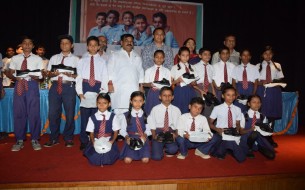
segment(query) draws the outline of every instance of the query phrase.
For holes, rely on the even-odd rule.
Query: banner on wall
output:
[[[203,4],[171,1],[141,0],[82,0],[84,1],[71,0],[70,32],[76,40],[74,41],[81,43],[85,43],[88,36],[94,35],[98,36],[102,35],[106,37],[109,45],[119,45],[120,41],[120,37],[122,34],[129,33],[135,37],[135,46],[143,46],[152,43],[152,34],[155,28],[160,27],[164,29],[166,33],[165,44],[173,48],[179,48],[187,38],[194,38],[197,43],[197,47],[202,47],[203,23]],[[78,10],[77,6],[81,6]]]

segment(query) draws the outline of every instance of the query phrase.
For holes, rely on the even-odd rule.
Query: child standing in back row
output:
[[[282,90],[280,86],[270,87],[267,88],[263,86],[268,83],[277,82],[281,82],[284,77],[280,64],[273,61],[273,50],[271,46],[266,46],[263,52],[262,56],[263,60],[262,63],[257,64],[260,73],[258,89],[257,90],[257,94],[261,97],[262,101],[262,106],[261,110],[263,114],[267,117],[268,121],[272,123],[272,129],[274,129],[275,120],[282,118]],[[269,139],[270,143],[275,147],[279,146],[273,141],[272,136]]]
[[[196,85],[196,83],[194,80],[192,83],[188,84],[184,82],[183,75],[185,73],[189,75],[194,74],[192,75],[196,76],[196,73],[188,62],[190,54],[190,52],[189,48],[185,47],[181,47],[178,52],[178,54],[180,61],[178,64],[173,66],[171,70],[172,82],[173,85],[175,85],[174,92],[174,96],[173,105],[177,106],[181,111],[182,114],[185,113],[189,112],[189,107],[188,109],[189,101],[194,97],[196,97],[196,93],[194,87],[192,87]]]
[[[150,114],[152,108],[157,105],[160,104],[159,95],[159,89],[156,88],[153,84],[154,81],[161,81],[164,79],[168,80],[170,87],[171,81],[171,75],[170,70],[164,67],[163,68],[163,64],[165,59],[165,53],[161,50],[156,50],[154,54],[154,61],[155,65],[149,68],[145,71],[145,77],[143,86],[145,87],[149,87],[150,88],[148,92],[147,99],[145,105],[145,110],[148,115]]]
[[[80,150],[83,150],[86,146],[88,144],[89,140],[88,136],[86,132],[86,127],[90,116],[96,113],[97,109],[95,102],[96,98],[99,93],[108,91],[108,73],[106,63],[104,59],[97,53],[100,47],[98,38],[94,36],[87,37],[88,56],[86,56],[80,59],[77,66],[77,70],[78,76],[76,82],[76,91],[80,98],[81,103],[80,107],[81,117],[81,126],[80,139],[81,143]],[[95,92],[96,96],[92,96]],[[86,104],[82,104],[86,102]]]

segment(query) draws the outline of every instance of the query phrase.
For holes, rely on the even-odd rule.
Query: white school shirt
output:
[[[36,69],[42,70],[43,68],[43,61],[41,57],[36,55],[32,53],[30,53],[30,55],[27,59],[27,69],[32,70],[38,70]],[[22,65],[23,59],[24,61],[24,54],[22,53],[23,54],[19,54],[12,57],[9,68],[13,70],[18,70],[20,70]],[[30,80],[30,78],[29,76],[24,78],[27,80]],[[15,72],[14,76],[16,76],[16,71]]]
[[[156,128],[163,128],[164,126],[164,121],[166,109],[166,107],[165,105],[161,103],[153,107],[150,114],[147,119],[148,123],[150,129],[156,130]],[[171,104],[168,107],[168,111],[169,127],[170,127],[174,130],[178,129],[177,128],[177,123],[178,119],[181,115],[181,112],[179,108]]]
[[[190,63],[184,63],[180,62],[176,65],[174,65],[171,70],[171,77],[175,80],[177,80],[180,76],[181,78],[183,74],[186,73],[185,65],[186,66],[189,68],[189,64]],[[190,74],[194,74],[194,75],[196,79],[197,75],[194,68],[193,67],[191,68],[195,71],[192,71],[189,69],[190,73]],[[178,64],[180,65],[180,70],[178,70]],[[185,84],[183,85],[181,86],[183,86],[187,85],[186,84],[187,83],[181,82]]]
[[[126,118],[124,114],[120,114],[120,122],[121,126],[120,135],[124,137],[128,135],[127,128],[127,122]],[[137,111],[132,108],[131,112],[131,116],[134,117],[136,117],[137,112],[138,113],[138,117],[142,117],[144,113],[145,112],[141,109]],[[147,136],[151,135],[151,133],[150,129],[146,123],[146,130],[144,132]]]
[[[101,82],[101,86],[100,93],[103,92],[108,92],[108,72],[105,60],[100,57],[99,54],[95,54],[94,56],[93,54],[94,64],[94,74],[95,80],[99,81]],[[76,90],[77,94],[83,94],[82,83],[84,78],[85,79],[90,80],[90,68],[91,54],[80,59],[77,65],[77,71],[78,75],[76,81]]]
[[[213,65],[212,65],[214,69],[214,74],[213,79],[218,87],[220,86],[223,81],[224,83],[224,63],[225,62],[221,61],[217,63],[216,63]],[[228,81],[231,85],[232,83],[232,72],[235,66],[234,64],[230,62],[226,62],[227,71],[228,77]]]
[[[243,113],[242,116],[240,123],[240,125],[243,129],[245,126],[245,118]],[[247,111],[249,118],[253,118],[254,114],[254,110],[250,109]],[[256,114],[256,119],[260,119],[260,112],[256,111],[255,116]],[[263,119],[263,123],[266,123],[267,122],[267,118],[266,117]]]
[[[64,60],[63,64],[66,66],[72,67],[75,68],[77,67],[77,63],[79,60],[79,58],[70,52]],[[62,53],[58,53],[60,54],[53,55],[49,61],[47,68],[48,71],[51,71],[52,67],[52,65],[57,65],[61,64],[61,62],[64,56]],[[66,81],[74,81],[76,80],[72,77],[68,77],[67,75],[62,74],[58,75],[64,78],[61,78]],[[58,80],[58,76],[56,76],[51,78],[51,81],[56,81]]]
[[[154,81],[156,71],[158,67],[160,67],[159,70],[159,76],[158,81],[160,81],[164,78],[168,80],[170,83],[171,85],[171,74],[170,70],[166,68],[161,65],[162,66],[159,66],[155,64],[155,65],[149,68],[145,71],[145,76],[144,83],[149,83]]]
[[[258,80],[260,75],[259,73],[256,66],[249,63],[247,65],[246,63],[247,80],[254,83],[257,78]],[[236,80],[236,82],[243,81],[243,77],[244,65],[243,63],[234,68],[232,72],[232,78]]]
[[[142,65],[142,59],[133,49],[130,53],[130,57],[124,49],[122,49],[112,53],[108,61],[108,68],[109,80],[112,80],[113,86],[115,91],[109,95],[111,95],[111,105],[113,109],[123,108],[124,109],[129,109],[130,96],[132,92],[139,90],[139,83],[144,83],[144,71]]]
[[[109,120],[110,116],[111,116],[111,112],[107,111],[107,110],[103,112],[102,112],[98,110],[95,114],[94,114],[97,120],[101,120],[102,122],[103,118],[102,114],[103,115],[104,113],[106,121]],[[120,122],[117,116],[115,115],[112,122],[112,130],[115,131],[119,131],[120,129]],[[87,132],[94,132],[94,127],[95,129],[94,123],[91,118],[90,116],[89,118],[86,129]],[[110,139],[112,137],[106,137]]]
[[[193,117],[192,117],[190,113],[185,113],[179,117],[177,125],[178,133],[182,138],[184,136],[182,135],[186,132],[190,132],[191,126],[193,121]],[[195,131],[198,132],[207,132],[205,133],[211,132],[208,122],[205,116],[204,116],[200,114],[195,117]]]
[[[230,55],[230,57],[228,61],[232,63],[236,66],[238,65],[240,58],[240,54],[241,53],[237,52],[234,48],[232,52]],[[219,52],[215,52],[212,57],[212,62],[211,62],[213,66],[216,63],[221,61],[219,54]]]
[[[219,128],[228,128],[228,106],[224,101],[224,103],[219,105],[215,107],[214,108],[210,116],[211,119],[217,119],[217,122],[216,127]],[[236,121],[240,121],[242,117],[242,113],[240,108],[232,104],[230,106],[231,108],[233,124],[233,128],[236,128]]]
[[[270,63],[271,73],[271,78],[272,80],[277,79],[284,78],[283,71],[282,73],[281,65],[278,63],[274,62],[278,69],[279,67],[280,71],[277,70],[272,62]],[[259,70],[260,64],[262,64],[262,70],[261,70],[259,79],[262,80],[266,80],[266,68],[268,63],[265,61],[263,61],[263,62],[256,65],[258,70]]]
[[[192,68],[194,68],[194,69],[196,73],[199,77],[200,78],[197,82],[197,84],[204,83],[204,79],[205,73],[206,72],[204,64],[205,66],[206,64],[208,79],[209,83],[212,83],[213,78],[214,74],[214,70],[213,66],[207,63],[208,64],[204,63],[201,59],[201,61],[194,65]]]

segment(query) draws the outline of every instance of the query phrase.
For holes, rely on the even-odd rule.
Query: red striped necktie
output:
[[[24,59],[21,66],[21,70],[27,70],[27,57],[28,59],[31,55],[27,56],[28,57],[24,56]]]
[[[157,67],[157,69],[155,73],[154,81],[159,81],[159,71],[160,67]]]
[[[140,136],[143,136],[143,130],[142,129],[140,120],[138,116],[139,113],[136,113],[136,122],[137,130]]]
[[[91,56],[90,65],[90,73],[89,84],[92,88],[95,84],[95,80],[94,67],[94,58],[95,57]]]
[[[165,116],[164,119],[164,123],[163,132],[165,132],[169,131],[169,121],[168,112],[168,108],[166,108]]]
[[[257,120],[256,116],[256,112],[255,111],[252,119],[251,127],[253,128],[254,127]]]
[[[230,106],[228,108],[228,128],[232,128],[233,126],[233,121],[232,114]]]
[[[206,93],[208,91],[209,81],[208,81],[207,64],[204,64],[205,69],[204,80],[204,87],[203,89]]]
[[[242,85],[243,89],[248,89],[248,83],[247,74],[246,67],[248,67],[244,65],[243,76]]]
[[[102,114],[103,118],[103,119],[100,124],[98,136],[98,138],[103,137],[105,134],[106,123],[106,119],[105,114]]]
[[[272,82],[271,75],[271,71],[270,62],[267,63],[266,72],[266,83],[271,83]]]
[[[226,62],[224,62],[224,82],[227,83],[228,81],[228,76],[227,69]]]
[[[62,94],[62,89],[63,89],[62,85],[63,77],[62,76],[58,76],[57,85],[57,89],[56,89],[58,93],[58,94]],[[64,59],[68,56],[63,56],[60,64],[63,65],[64,65]]]
[[[193,117],[192,119],[194,120],[192,121],[190,131],[195,131],[195,118]]]

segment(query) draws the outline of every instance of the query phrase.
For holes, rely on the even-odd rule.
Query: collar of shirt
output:
[[[188,113],[188,117],[190,120],[194,120],[192,119],[195,118],[195,122],[198,118],[200,116],[198,115],[194,117],[191,115],[191,113]]]
[[[107,110],[103,112],[102,112],[98,110],[97,113],[102,119],[102,115],[105,114],[105,119],[108,120],[110,116],[111,113]]]
[[[144,113],[142,109],[138,110],[138,111],[132,108],[131,115],[134,117],[136,117],[136,113],[138,113],[138,117],[142,117],[142,116]]]
[[[225,101],[223,104],[223,106],[224,106],[228,108],[228,107],[232,108],[233,106],[233,104],[228,105]]]
[[[222,60],[220,60],[220,63],[224,65],[225,62]],[[231,61],[227,60],[226,63],[226,64]]]
[[[200,63],[200,64],[207,65],[210,63],[205,63],[205,62],[201,60]]]
[[[264,60],[262,63],[262,65],[266,65],[267,67],[268,62]],[[268,61],[270,62],[270,67],[272,65],[272,63],[271,65],[272,61]]]
[[[26,55],[23,53],[22,54],[23,57],[27,57],[28,58],[33,55],[32,51],[28,56],[24,56]]]
[[[179,65],[183,68],[185,68],[186,65],[189,69],[189,63],[186,62],[186,63],[179,62]]]
[[[240,64],[243,68],[244,66],[248,67],[250,63],[245,63],[247,64],[242,63]]]
[[[254,115],[254,110],[250,109],[248,111],[248,116],[251,118],[253,118]],[[255,111],[256,113],[255,114],[257,119],[261,118],[260,117],[260,113],[257,111]]]
[[[160,68],[160,69],[164,66],[162,65],[158,65],[154,64],[156,70],[159,66]]]
[[[68,55],[64,55],[61,51],[60,55],[61,53],[62,57],[70,57],[72,55],[71,51]]]
[[[121,49],[122,53],[123,51],[128,57],[128,54],[126,50],[122,48]],[[134,50],[132,49],[130,53],[130,57],[132,57]]]
[[[162,109],[167,110],[165,109],[168,108],[168,112],[169,111],[171,107],[171,103],[168,107],[165,106],[162,102],[160,105],[161,105]]]

